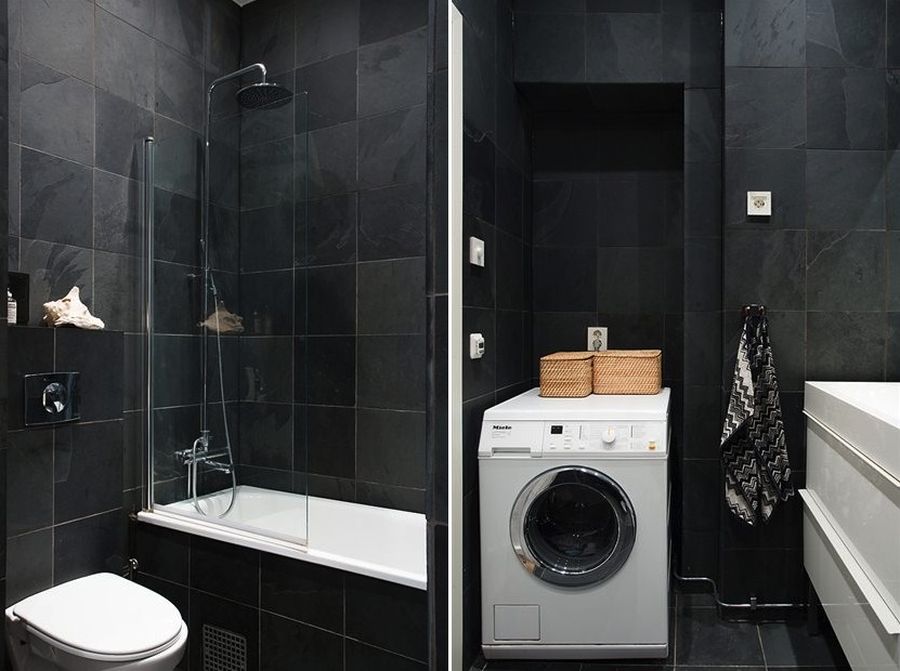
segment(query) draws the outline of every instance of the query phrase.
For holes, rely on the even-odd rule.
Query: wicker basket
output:
[[[647,395],[657,394],[661,390],[662,374],[662,354],[660,350],[610,350],[593,353],[593,394]]]
[[[540,362],[540,396],[545,397],[584,397],[592,394],[592,376],[593,354],[584,352],[559,352],[541,357]]]

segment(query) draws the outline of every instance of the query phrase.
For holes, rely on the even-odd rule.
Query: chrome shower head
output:
[[[264,81],[246,86],[237,91],[236,98],[241,107],[248,109],[274,108],[279,107],[289,102],[293,95],[291,91],[273,82]]]

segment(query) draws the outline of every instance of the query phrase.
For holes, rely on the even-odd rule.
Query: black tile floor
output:
[[[739,622],[720,617],[711,596],[694,594],[675,594],[671,612],[674,634],[671,638],[669,657],[663,660],[553,661],[486,661],[480,656],[470,671],[612,671],[619,668],[628,671],[672,671],[676,669],[715,670],[733,668],[737,671],[756,671],[796,669],[807,671],[847,671],[849,666],[825,618],[821,618],[820,635],[809,635],[805,618],[800,614],[783,622]]]

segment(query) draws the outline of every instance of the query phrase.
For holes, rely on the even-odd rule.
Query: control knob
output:
[[[616,431],[614,427],[607,427],[603,432],[601,438],[603,442],[607,447],[611,447],[615,443],[616,439]]]

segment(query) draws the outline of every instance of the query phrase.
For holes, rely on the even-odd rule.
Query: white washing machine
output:
[[[487,659],[556,659],[663,658],[668,654],[669,531],[668,420],[670,389],[653,396],[592,396],[574,399],[541,398],[534,389],[485,411],[479,448],[482,621],[483,652]]]

